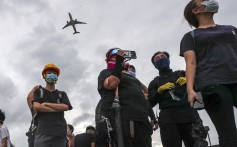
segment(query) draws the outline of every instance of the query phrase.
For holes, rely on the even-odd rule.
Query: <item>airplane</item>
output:
[[[73,20],[72,16],[69,11],[70,22],[67,21],[67,24],[61,29],[63,29],[71,25],[73,27],[74,31],[73,35],[79,33],[81,32],[77,32],[75,25],[78,24],[88,24],[84,22],[77,21],[77,19]]]

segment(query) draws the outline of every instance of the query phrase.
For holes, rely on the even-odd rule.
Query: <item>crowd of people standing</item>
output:
[[[207,147],[207,143],[204,138],[198,138],[194,132],[201,131],[197,129],[197,124],[202,126],[202,121],[197,111],[193,106],[198,102],[204,104],[203,108],[207,112],[217,131],[219,138],[219,147],[237,147],[237,132],[234,111],[234,107],[237,108],[237,29],[233,26],[216,24],[213,18],[214,14],[218,12],[219,5],[216,0],[191,0],[186,6],[184,10],[184,16],[188,23],[196,29],[186,33],[181,40],[180,45],[180,56],[184,57],[187,69],[174,71],[170,66],[170,54],[162,50],[157,50],[151,58],[151,63],[158,71],[158,75],[152,80],[147,88],[136,76],[136,70],[134,66],[128,64],[124,50],[117,48],[111,48],[106,52],[105,57],[107,68],[102,70],[98,76],[98,92],[101,98],[98,121],[96,127],[90,126],[87,127],[85,133],[74,135],[74,127],[66,122],[63,112],[73,109],[66,92],[56,89],[56,84],[60,74],[60,68],[54,64],[47,64],[43,69],[41,74],[46,83],[44,87],[40,86],[36,86],[28,93],[27,102],[33,117],[29,131],[27,132],[29,147],[152,147],[152,137],[153,131],[157,130],[159,125],[161,140],[163,147],[182,147],[182,143],[187,147]],[[8,147],[12,146],[8,129],[3,123],[5,119],[5,113],[0,109],[0,147]],[[152,107],[158,105],[160,110],[158,119],[154,113]],[[198,96],[197,91],[201,93],[202,97]],[[203,146],[198,146],[202,140]],[[104,140],[99,140],[100,137],[104,137]]]

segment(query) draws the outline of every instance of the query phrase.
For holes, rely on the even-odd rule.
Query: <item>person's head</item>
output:
[[[5,119],[5,114],[0,108],[0,125],[2,125]]]
[[[156,68],[159,70],[165,69],[169,68],[170,62],[169,58],[170,56],[168,52],[163,51],[159,51],[157,52],[152,56],[151,61],[155,67]]]
[[[219,5],[217,1],[215,0],[191,0],[186,6],[184,10],[184,16],[186,20],[187,20],[190,26],[194,26],[196,29],[199,25],[199,21],[198,16],[201,15],[206,14],[204,15],[208,15],[212,16],[209,18],[213,19],[213,14],[218,12]]]
[[[89,125],[86,129],[86,133],[90,133],[94,134],[96,130],[95,127],[94,127],[90,125],[90,127]]]
[[[58,79],[59,74],[60,76],[60,70],[56,65],[51,63],[52,64],[49,64],[45,65],[44,69],[42,71],[42,75],[46,82],[50,84],[56,84],[56,83]]]
[[[119,48],[112,48],[108,50],[106,54],[106,59],[105,60],[107,63],[107,68],[109,69],[113,69],[115,67],[116,59],[117,52],[121,49]]]
[[[72,135],[74,131],[74,127],[70,124],[67,124],[67,135]]]
[[[136,70],[134,66],[133,65],[129,65],[128,70],[128,72],[131,76],[136,77]]]

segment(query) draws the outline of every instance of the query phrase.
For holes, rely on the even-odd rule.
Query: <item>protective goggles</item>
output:
[[[116,55],[120,49],[118,48],[114,48],[116,49],[113,49],[106,59],[107,62],[111,57]]]

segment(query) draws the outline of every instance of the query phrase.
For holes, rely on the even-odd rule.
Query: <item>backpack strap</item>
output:
[[[40,94],[40,98],[43,98],[44,94],[43,89],[41,85],[39,85]]]
[[[195,34],[193,29],[191,32],[191,35],[194,41],[194,46],[195,44]]]

